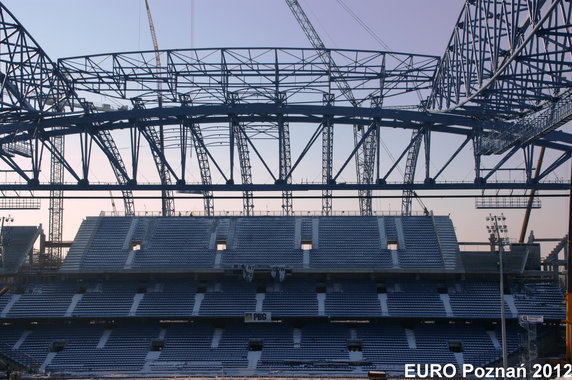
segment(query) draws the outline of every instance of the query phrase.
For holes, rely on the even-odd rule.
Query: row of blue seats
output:
[[[0,318],[99,317],[136,317],[241,316],[246,312],[261,310],[285,317],[308,316],[354,317],[479,318],[498,318],[500,314],[499,290],[496,282],[481,282],[391,281],[380,283],[364,280],[335,280],[322,283],[307,279],[259,284],[234,280],[200,282],[170,279],[142,283],[135,281],[112,281],[79,283],[71,281],[28,284],[26,287],[10,291],[0,296]],[[509,319],[521,315],[541,315],[548,319],[562,319],[564,315],[563,295],[555,284],[545,283],[511,283],[506,287],[513,293],[505,296],[505,308]]]
[[[230,321],[223,325],[204,322],[185,323],[156,324],[150,323],[135,324],[119,323],[114,325],[98,324],[42,324],[30,326],[0,325],[0,334],[4,342],[17,354],[24,354],[36,360],[45,370],[55,372],[149,372],[173,369],[191,371],[208,368],[219,371],[225,368],[258,368],[263,369],[292,366],[292,362],[306,362],[305,369],[323,370],[318,364],[312,369],[312,362],[351,362],[356,351],[362,364],[353,368],[359,370],[361,365],[380,369],[403,367],[407,363],[459,363],[454,351],[462,355],[464,364],[485,365],[498,358],[498,341],[500,334],[498,327],[475,324],[430,324],[420,323],[405,327],[396,322],[361,324],[348,324],[321,322],[255,324]],[[518,324],[509,324],[507,338],[509,353],[518,349]],[[253,362],[249,352],[260,351]]]
[[[337,268],[341,265],[347,268],[444,268],[438,234],[455,231],[441,231],[436,228],[431,217],[384,217],[381,223],[377,217],[318,217],[317,231],[313,231],[314,218],[301,218],[298,234],[296,217],[254,217],[232,218],[181,217],[145,218],[117,217],[103,217],[95,220],[84,221],[78,232],[78,242],[74,243],[61,271],[93,271],[127,269],[163,269],[231,267],[244,264],[257,265],[321,268]],[[301,241],[313,240],[316,236],[306,264],[301,247]],[[399,241],[397,252],[393,257],[387,245],[386,240]],[[227,246],[218,260],[215,241],[223,241]],[[135,254],[132,250],[135,244],[137,248]]]

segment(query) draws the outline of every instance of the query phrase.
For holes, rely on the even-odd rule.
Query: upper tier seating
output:
[[[453,227],[446,217],[421,216],[401,217],[371,217],[343,216],[321,217],[186,217],[111,217],[89,218],[84,221],[61,269],[62,272],[122,272],[126,271],[149,272],[175,272],[232,268],[248,265],[260,268],[284,267],[289,268],[323,270],[331,269],[388,270],[435,269],[459,270],[460,261]],[[302,243],[311,245],[306,252],[302,248]]]

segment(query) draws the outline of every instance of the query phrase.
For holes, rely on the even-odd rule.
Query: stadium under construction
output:
[[[566,276],[571,259],[569,234],[560,238],[535,236],[528,227],[532,209],[540,207],[542,195],[570,200],[570,176],[555,180],[552,174],[570,164],[572,137],[565,124],[572,118],[572,2],[563,0],[466,0],[443,56],[397,52],[326,48],[298,1],[284,0],[310,42],[309,48],[246,48],[158,49],[148,1],[147,8],[155,49],[60,58],[53,62],[4,4],[0,3],[0,130],[1,210],[38,209],[42,198],[49,199],[49,225],[13,225],[9,217],[2,217],[0,240],[0,370],[38,378],[308,377],[369,378],[427,377],[423,365],[448,366],[456,373],[432,377],[462,378],[463,367],[523,368],[522,377],[533,379],[536,367],[547,379],[566,372],[572,361],[572,284]],[[492,214],[487,218],[488,242],[460,242],[451,218],[426,209],[424,198],[475,197],[477,209],[523,209],[524,220],[519,239],[510,242],[504,215]],[[72,242],[62,240],[65,199],[102,197],[121,200],[124,210],[85,216]],[[375,208],[374,199],[397,196],[401,210],[386,213]],[[161,212],[140,212],[138,198],[160,198]],[[467,164],[474,175],[469,181],[455,178],[450,168]],[[357,211],[338,211],[333,204],[346,197],[357,201]],[[258,199],[274,199],[282,210],[258,212]],[[295,203],[318,201],[322,210],[312,213]],[[201,212],[178,206],[190,199],[201,201]],[[241,202],[241,212],[225,208],[232,198]],[[504,171],[519,171],[518,179],[504,177]],[[420,213],[412,210],[417,200],[422,206]],[[437,149],[444,159],[432,160]],[[304,180],[317,174],[319,182]]]

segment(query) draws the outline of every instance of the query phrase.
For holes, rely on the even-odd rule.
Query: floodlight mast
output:
[[[2,217],[1,219],[0,232],[0,266],[1,268],[4,264],[4,234],[5,236],[4,226],[5,222],[9,223],[14,221],[13,216],[12,218],[9,214],[8,217]]]
[[[501,315],[501,333],[502,355],[502,361],[505,374],[508,366],[508,361],[506,340],[506,320],[505,313],[504,290],[503,256],[504,252],[504,244],[506,243],[508,230],[506,223],[506,218],[502,212],[500,216],[490,214],[486,217],[486,221],[490,223],[486,227],[489,234],[489,239],[493,253],[498,243],[499,261],[499,268],[500,276],[499,283]]]
[[[570,268],[572,268],[572,183],[569,192],[569,221],[567,243],[568,252],[567,256],[566,293],[566,340],[565,338],[566,346],[566,354],[568,361],[572,361],[572,280],[570,274]],[[572,164],[571,166],[571,173],[572,171]],[[572,179],[572,172],[571,177]]]

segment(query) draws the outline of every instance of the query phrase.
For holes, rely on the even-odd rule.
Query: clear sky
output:
[[[182,0],[150,0],[160,48],[217,47],[311,47],[284,0]],[[143,0],[49,0],[4,0],[3,4],[8,7],[34,37],[52,59],[80,55],[121,51],[150,50],[152,46]],[[345,0],[352,10],[395,51],[441,56],[446,47],[452,30],[463,4],[461,0]],[[327,47],[340,48],[384,50],[335,0],[299,0]],[[441,200],[427,199],[425,203],[438,214],[451,214],[460,240],[486,240],[485,217],[489,211],[474,210],[474,199],[446,199]],[[566,233],[568,200],[564,198],[545,200],[543,209],[534,211],[530,227],[539,235],[546,237],[562,237]],[[66,202],[64,239],[72,239],[82,218],[111,208],[110,201],[68,201]],[[16,219],[15,224],[47,224],[47,200],[40,211],[12,212]],[[507,212],[511,237],[518,237],[523,210]],[[454,168],[458,178],[472,178],[472,157],[469,153],[462,157],[467,163]],[[375,200],[374,205],[377,210],[399,210],[400,199]],[[150,201],[140,201],[137,205],[138,210],[159,210],[158,203]],[[556,172],[555,176],[570,179],[569,163]],[[338,210],[357,210],[357,203],[337,203]],[[279,210],[276,204],[257,204],[257,210]],[[439,157],[440,146],[434,144],[435,160],[446,159],[446,155]],[[319,202],[309,206],[313,210],[319,209]],[[240,208],[239,201],[227,208]],[[201,204],[195,202],[192,207],[200,210]],[[519,156],[514,165],[519,165],[522,160]],[[116,199],[117,206],[121,209],[121,202]],[[396,147],[394,156],[400,154]]]

